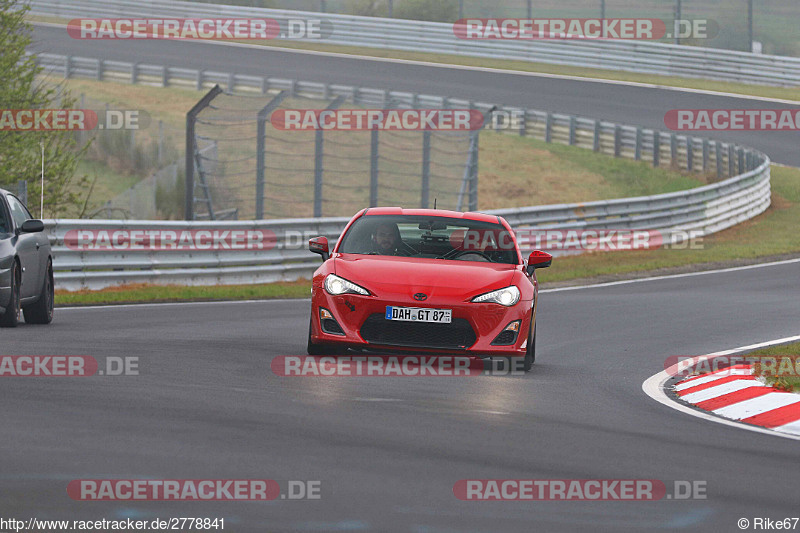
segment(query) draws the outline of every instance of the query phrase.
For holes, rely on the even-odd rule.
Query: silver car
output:
[[[54,300],[54,286],[51,248],[41,220],[34,219],[23,203],[16,196],[0,188],[0,327],[16,327],[22,310],[26,323],[37,324],[48,324],[53,320]]]

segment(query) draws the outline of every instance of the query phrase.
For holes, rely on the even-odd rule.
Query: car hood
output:
[[[516,265],[492,263],[383,256],[371,256],[356,254],[337,254],[334,258],[334,273],[377,293],[391,293],[408,295],[422,292],[430,296],[469,298],[482,293],[508,286],[512,283]]]

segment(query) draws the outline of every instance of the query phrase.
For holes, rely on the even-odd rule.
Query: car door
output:
[[[15,228],[15,245],[22,269],[21,277],[22,281],[20,294],[23,299],[37,296],[41,288],[40,283],[41,260],[39,252],[41,245],[40,239],[42,234],[38,233],[21,233],[21,228],[24,222],[32,218],[30,214],[21,202],[11,194],[6,197]]]

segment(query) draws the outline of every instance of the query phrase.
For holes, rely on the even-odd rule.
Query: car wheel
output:
[[[531,369],[535,361],[536,326],[535,322],[531,332],[529,331],[528,341],[523,366],[525,372],[529,372]]]
[[[41,293],[39,299],[34,303],[23,308],[24,316],[26,323],[33,324],[48,324],[52,322],[54,311],[54,289],[52,263],[48,261],[47,269]]]
[[[308,355],[318,356],[325,355],[341,355],[346,353],[347,349],[325,344],[316,344],[312,343],[311,334],[311,321],[310,319],[307,344],[307,351]]]
[[[11,294],[9,304],[5,312],[0,317],[0,327],[15,327],[18,325],[20,312],[20,273],[18,263],[14,260],[11,273]]]

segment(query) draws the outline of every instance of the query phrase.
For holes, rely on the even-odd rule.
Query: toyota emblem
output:
[[[427,295],[423,293],[417,293],[413,295],[413,298],[418,301],[423,301],[427,299]]]

